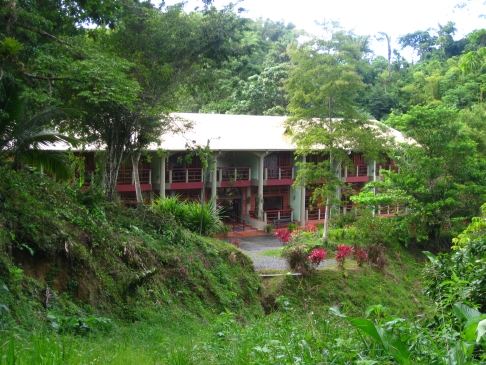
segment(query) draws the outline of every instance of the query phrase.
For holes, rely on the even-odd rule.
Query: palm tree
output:
[[[63,142],[71,145],[76,144],[77,140],[59,133],[55,131],[53,121],[65,115],[70,111],[57,106],[49,106],[36,113],[31,113],[27,110],[25,101],[21,99],[18,90],[13,87],[8,87],[4,87],[0,96],[0,162],[11,161],[14,168],[18,169],[27,165],[55,175],[58,179],[69,179],[73,173],[68,167],[66,154],[60,151],[56,152],[52,150],[55,143]]]

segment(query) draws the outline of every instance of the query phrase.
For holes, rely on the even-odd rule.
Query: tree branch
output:
[[[61,44],[66,45],[72,47],[72,45],[71,44],[56,37],[51,34],[41,30],[22,23],[18,23],[18,22],[15,24],[23,28],[30,30],[34,32],[52,39]]]
[[[15,24],[22,28],[24,28],[32,31],[48,38],[52,39],[58,43],[69,47],[70,48],[74,48],[74,46],[68,42],[62,40],[58,38],[51,34],[36,28],[22,23],[15,23]],[[70,51],[77,59],[82,60],[86,58],[81,54],[72,49],[70,49]]]
[[[22,74],[26,76],[31,78],[44,80],[51,81],[72,81],[81,82],[81,80],[65,77],[51,77],[35,75],[29,73],[25,71],[20,71]]]

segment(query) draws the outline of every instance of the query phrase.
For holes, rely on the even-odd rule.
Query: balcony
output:
[[[117,179],[117,184],[120,185],[134,185],[135,182],[133,170],[131,169],[124,169],[119,171]],[[138,170],[139,174],[140,184],[151,184],[151,169],[140,169]]]
[[[166,174],[166,183],[168,183],[167,189],[201,189],[203,186],[203,181],[202,168],[173,168],[168,170],[168,174]]]
[[[325,206],[321,207],[311,209],[307,208],[306,207],[305,214],[305,220],[308,221],[319,221],[324,219],[325,215]]]
[[[246,187],[251,185],[251,167],[217,167],[217,187]]]
[[[345,182],[368,182],[370,179],[370,166],[366,164],[360,164],[362,165],[357,165],[351,168],[346,167],[343,169],[341,169],[341,178],[345,178]]]
[[[135,181],[133,169],[123,169],[119,171],[117,179],[117,190],[120,192],[126,192],[135,191]],[[138,170],[141,190],[144,191],[148,191],[152,189],[152,169],[142,168]]]
[[[295,173],[294,166],[268,166],[264,168],[264,181],[266,181],[266,185],[289,185],[293,184],[295,177]]]

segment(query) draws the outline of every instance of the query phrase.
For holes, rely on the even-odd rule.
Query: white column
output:
[[[258,185],[258,200],[257,215],[258,213],[260,219],[263,219],[263,193],[264,171],[264,160],[265,154],[263,153],[259,155],[259,164]]]
[[[159,193],[161,198],[164,197],[165,197],[165,190],[166,170],[166,157],[165,155],[161,157],[160,170],[160,178],[159,187],[160,193]]]
[[[301,193],[300,212],[300,223],[301,227],[304,227],[306,224],[306,216],[305,203],[306,189],[304,185],[302,188],[301,186]],[[306,161],[306,156],[302,156],[302,162],[305,163]]]
[[[211,198],[213,199],[216,197],[217,193],[217,156],[213,155],[214,160],[212,168],[213,168],[212,172],[211,191]]]
[[[247,207],[246,211],[248,215],[250,214],[251,206],[251,186],[250,186],[246,188],[246,202],[243,203],[245,203]]]

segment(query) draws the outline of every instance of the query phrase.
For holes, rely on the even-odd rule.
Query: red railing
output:
[[[168,170],[168,174],[166,176],[166,182],[171,183],[175,183],[202,182],[202,168],[173,168]]]
[[[293,217],[293,210],[291,209],[287,209],[285,210],[268,210],[264,211],[264,214],[267,222],[271,223],[274,221],[272,220],[281,219],[292,219]]]
[[[341,171],[341,177],[369,176],[369,165],[364,164],[366,165],[357,165],[352,168],[342,168]]]
[[[119,171],[117,179],[117,184],[122,185],[130,185],[134,184],[133,171],[132,169],[124,169]],[[142,184],[151,184],[151,169],[138,169],[140,182]]]
[[[325,213],[325,206],[317,208],[318,207],[312,208],[314,209],[306,208],[306,220],[320,220],[324,219]]]
[[[267,167],[266,167],[264,172],[265,176],[264,180],[273,179],[294,179],[294,167],[292,166],[269,166]]]
[[[368,176],[369,165],[357,165],[356,167],[355,165],[355,169],[354,173],[357,175],[355,176]]]
[[[226,182],[243,181],[250,180],[250,167],[218,167],[217,170],[218,182],[222,182],[222,181]]]

